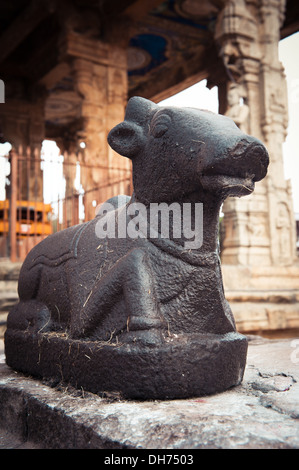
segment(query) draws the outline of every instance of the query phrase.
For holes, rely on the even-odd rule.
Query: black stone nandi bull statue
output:
[[[247,338],[236,332],[233,316],[224,296],[217,243],[219,208],[226,197],[248,195],[253,191],[255,182],[265,177],[268,164],[268,154],[261,141],[242,133],[231,119],[199,109],[162,107],[142,98],[134,97],[128,103],[125,119],[109,132],[108,142],[115,151],[133,160],[133,198],[113,199],[99,209],[98,215],[90,222],[72,227],[48,237],[31,251],[22,266],[18,288],[20,301],[9,314],[5,339],[6,361],[11,367],[35,376],[65,381],[93,392],[120,391],[127,398],[179,398],[222,391],[241,382],[246,362]],[[175,202],[180,209],[188,208],[192,227],[197,227],[198,204],[202,209],[202,242],[190,246],[190,239],[184,231],[174,233],[174,218],[169,216],[169,235],[167,239],[160,234],[161,219],[153,236],[149,217],[145,235],[99,238],[98,229],[114,225],[116,234],[125,229],[135,216],[136,207],[145,207],[145,214],[162,202],[166,207]]]

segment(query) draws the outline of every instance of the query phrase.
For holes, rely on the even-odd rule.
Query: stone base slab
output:
[[[21,331],[8,328],[5,334],[5,350],[7,364],[16,370],[41,378],[50,379],[56,383],[61,381],[94,393],[115,392],[126,398],[149,399],[163,399],[184,398],[196,395],[204,395],[222,391],[240,383],[243,377],[246,362],[247,346],[247,338],[235,331],[224,335],[208,334],[171,335],[159,343],[147,346],[139,343],[107,343],[96,341],[73,340],[64,333],[43,333],[33,334],[27,331]]]
[[[299,291],[299,265],[287,266],[266,266],[262,265],[258,266],[247,266],[222,264],[221,266],[225,291],[235,290],[236,288],[240,290],[295,290]]]
[[[272,332],[274,336],[280,331],[293,331],[292,337],[299,328],[299,291],[295,290],[268,290],[266,291],[249,290],[245,291],[226,291],[226,297],[232,310],[236,322],[237,328],[240,332],[254,332],[264,336],[267,332]]]
[[[222,265],[222,269],[225,293],[226,298],[230,304],[236,323],[238,331],[243,332],[255,332],[259,334],[266,332],[293,331],[293,336],[299,328],[299,267],[295,266],[287,267],[253,267]]]
[[[246,370],[242,384],[224,392],[200,398],[196,396],[182,400],[145,401],[121,400],[116,396],[107,393],[100,396],[87,392],[83,389],[77,390],[62,384],[52,387],[41,381],[12,370],[6,365],[4,355],[0,358],[0,437],[7,432],[14,436],[20,447],[25,448],[37,445],[41,448],[62,449],[106,449],[105,454],[112,456],[112,449],[127,449],[126,455],[131,455],[134,449],[200,449],[204,448],[245,449],[299,448],[299,339],[285,340],[267,340],[256,337],[249,342]],[[99,465],[104,456],[100,455]]]

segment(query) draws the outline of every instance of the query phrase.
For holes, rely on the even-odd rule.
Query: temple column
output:
[[[223,264],[260,265],[292,265],[295,255],[295,227],[289,183],[284,179],[282,145],[286,136],[287,122],[287,104],[286,83],[283,68],[278,58],[278,47],[280,26],[283,19],[284,2],[279,0],[257,2],[253,0],[231,0],[227,4],[218,20],[215,37],[222,57],[228,72],[228,95],[234,91],[238,100],[228,106],[226,114],[232,117],[241,128],[262,140],[268,149],[270,156],[270,163],[268,175],[263,181],[256,184],[255,193],[242,199],[228,198],[223,207],[224,214],[222,250],[222,260]],[[239,124],[245,108],[248,109],[248,118],[246,123]]]
[[[88,220],[94,216],[95,206],[111,197],[120,193],[127,193],[131,191],[129,186],[131,169],[129,160],[119,156],[109,148],[107,141],[107,136],[111,128],[115,126],[124,116],[125,107],[127,103],[127,51],[115,45],[71,32],[65,38],[65,52],[71,63],[75,89],[82,98],[81,110],[82,128],[77,134],[79,141],[85,142],[85,148],[80,150],[81,180],[84,190],[85,219]]]
[[[282,146],[286,136],[288,124],[286,82],[283,68],[278,57],[278,46],[284,14],[285,0],[228,0],[216,23],[215,38],[219,52],[227,71],[227,93],[219,95],[221,111],[232,118],[240,128],[263,141],[269,151],[270,161],[268,173],[265,179],[257,183],[254,193],[242,198],[228,198],[223,205],[224,216],[221,229],[221,259],[225,293],[233,311],[238,329],[245,332],[276,334],[280,329],[285,336],[287,330],[293,332],[299,330],[299,268],[296,259],[295,221],[293,209],[290,182],[285,180],[284,174]]]
[[[283,20],[283,8],[285,3],[278,0],[271,2],[263,0],[260,9],[263,28],[261,32],[261,45],[263,52],[263,59],[260,72],[260,77],[262,93],[261,98],[261,124],[263,139],[268,149],[270,156],[270,163],[268,177],[266,181],[269,211],[269,230],[271,245],[271,262],[275,265],[291,265],[296,257],[296,247],[295,224],[290,182],[284,179],[283,154],[282,146],[287,134],[288,117],[287,110],[287,93],[286,80],[283,67],[279,61],[278,54],[279,31]]]

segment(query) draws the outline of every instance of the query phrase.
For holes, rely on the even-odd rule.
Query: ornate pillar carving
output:
[[[286,83],[283,68],[278,58],[278,47],[280,26],[283,19],[285,0],[246,0],[229,0],[218,19],[215,36],[228,76],[228,94],[239,92],[239,98],[243,98],[243,105],[235,100],[225,113],[231,116],[240,127],[246,125],[246,130],[263,141],[268,149],[271,161],[267,178],[256,186],[255,193],[240,200],[228,199],[224,205],[224,234],[222,260],[224,264],[267,266],[276,265],[292,265],[295,257],[295,225],[289,183],[284,179],[282,145],[286,136],[287,122],[287,104]],[[247,111],[248,121],[243,120]]]
[[[280,0],[272,1],[263,0],[260,7],[261,17],[261,46],[263,53],[263,59],[260,72],[262,92],[261,97],[261,124],[263,139],[269,151],[271,157],[268,177],[266,181],[267,187],[269,214],[269,228],[271,244],[271,256],[272,264],[289,265],[293,263],[296,255],[295,223],[290,184],[284,177],[282,146],[287,134],[288,118],[286,81],[283,66],[279,61],[278,54],[279,31],[282,24],[285,5],[285,1]]]
[[[267,178],[257,184],[254,193],[241,199],[228,198],[223,206],[224,215],[222,249],[222,270],[226,297],[230,303],[239,330],[261,334],[266,331],[299,328],[299,305],[294,299],[299,291],[299,269],[295,261],[295,225],[290,184],[284,179],[282,145],[286,135],[287,123],[287,106],[286,83],[283,68],[278,59],[278,45],[286,0],[228,0],[217,22],[215,36],[223,62],[227,70],[227,94],[222,93],[219,97],[222,112],[232,117],[240,127],[246,124],[248,133],[261,139],[269,150],[270,162]],[[233,102],[230,97],[232,86],[234,90]],[[248,112],[248,122],[244,117]]]

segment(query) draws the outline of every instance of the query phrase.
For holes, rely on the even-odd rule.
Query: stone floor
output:
[[[203,448],[246,449],[299,448],[299,339],[269,340],[253,336],[249,344],[247,365],[243,383],[239,386],[220,394],[183,400],[161,401],[121,401],[116,396],[100,397],[82,390],[78,391],[66,386],[51,388],[43,382],[12,371],[6,366],[4,354],[0,354],[0,448],[91,448],[114,449],[194,449]]]
[[[42,447],[38,443],[30,442],[17,435],[12,433],[8,430],[9,426],[0,427],[0,449],[37,449]],[[0,338],[0,357],[3,361],[4,349],[4,341]],[[5,401],[0,405],[5,407]]]

